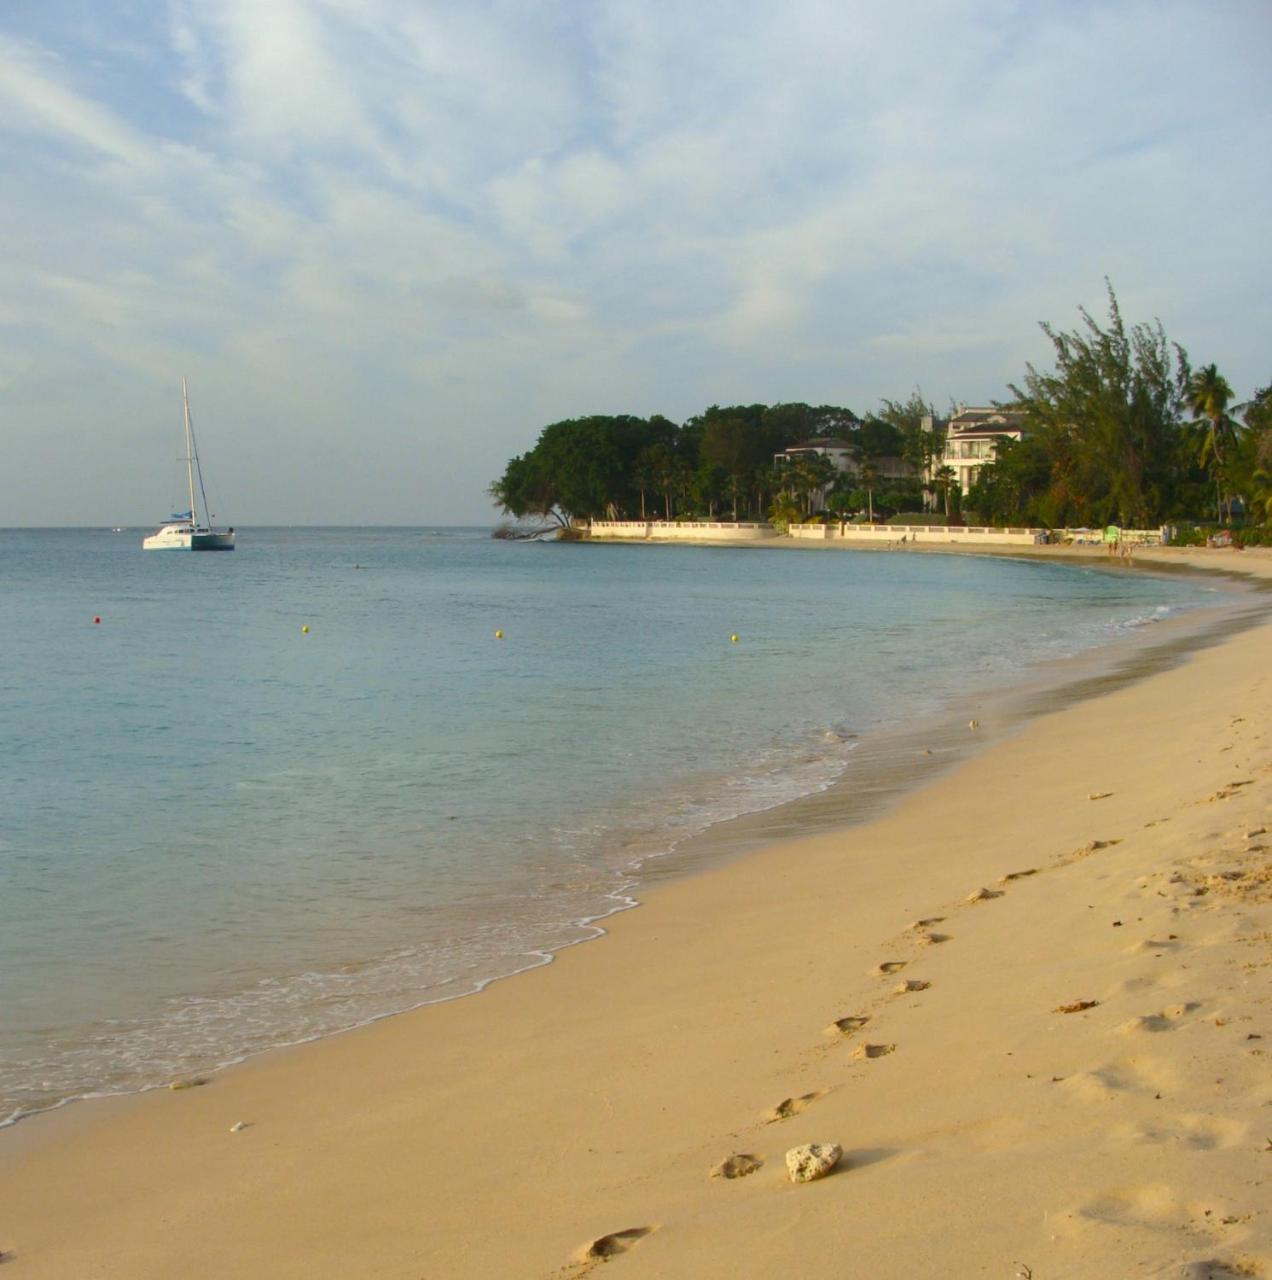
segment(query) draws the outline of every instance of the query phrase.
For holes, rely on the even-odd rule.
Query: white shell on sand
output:
[[[245,1130],[248,1126],[244,1121],[237,1121],[230,1127],[229,1132],[233,1133],[237,1133]]]
[[[842,1147],[833,1143],[810,1143],[793,1148],[786,1153],[785,1160],[790,1180],[795,1183],[811,1182],[826,1176],[835,1168],[842,1156]]]

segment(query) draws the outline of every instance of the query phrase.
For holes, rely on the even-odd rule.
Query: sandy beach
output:
[[[417,1010],[341,1036],[263,1056],[190,1087],[71,1106],[0,1132],[0,1263],[17,1278],[527,1277],[711,1278],[831,1275],[1047,1280],[1272,1277],[1272,632],[1262,624],[1195,653],[1177,667],[1038,718],[915,791],[884,816],[845,830],[785,841],[642,894],[642,907],[607,921],[607,936],[470,998]],[[1162,550],[1138,554],[1140,562],[1272,577],[1272,553]],[[785,1153],[804,1143],[838,1144],[843,1154],[828,1177],[802,1185],[788,1178]]]

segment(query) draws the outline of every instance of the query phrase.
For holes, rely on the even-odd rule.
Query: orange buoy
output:
[[[101,616],[94,616],[93,621],[94,625],[99,625],[101,622]]]

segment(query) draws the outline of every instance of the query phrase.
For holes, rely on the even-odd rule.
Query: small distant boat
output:
[[[208,523],[207,510],[208,506],[191,419],[186,380],[183,376],[182,383],[188,488],[190,506],[187,511],[175,513],[153,534],[143,538],[142,548],[147,550],[232,551],[235,545],[234,528],[219,532]],[[202,498],[202,514],[197,500]]]

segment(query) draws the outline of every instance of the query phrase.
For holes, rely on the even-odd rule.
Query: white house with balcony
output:
[[[963,407],[947,422],[944,452],[935,463],[936,467],[949,466],[954,472],[960,493],[966,495],[975,483],[981,469],[995,458],[1000,437],[1020,441],[1024,435],[1024,415],[1018,410],[996,408]]]

